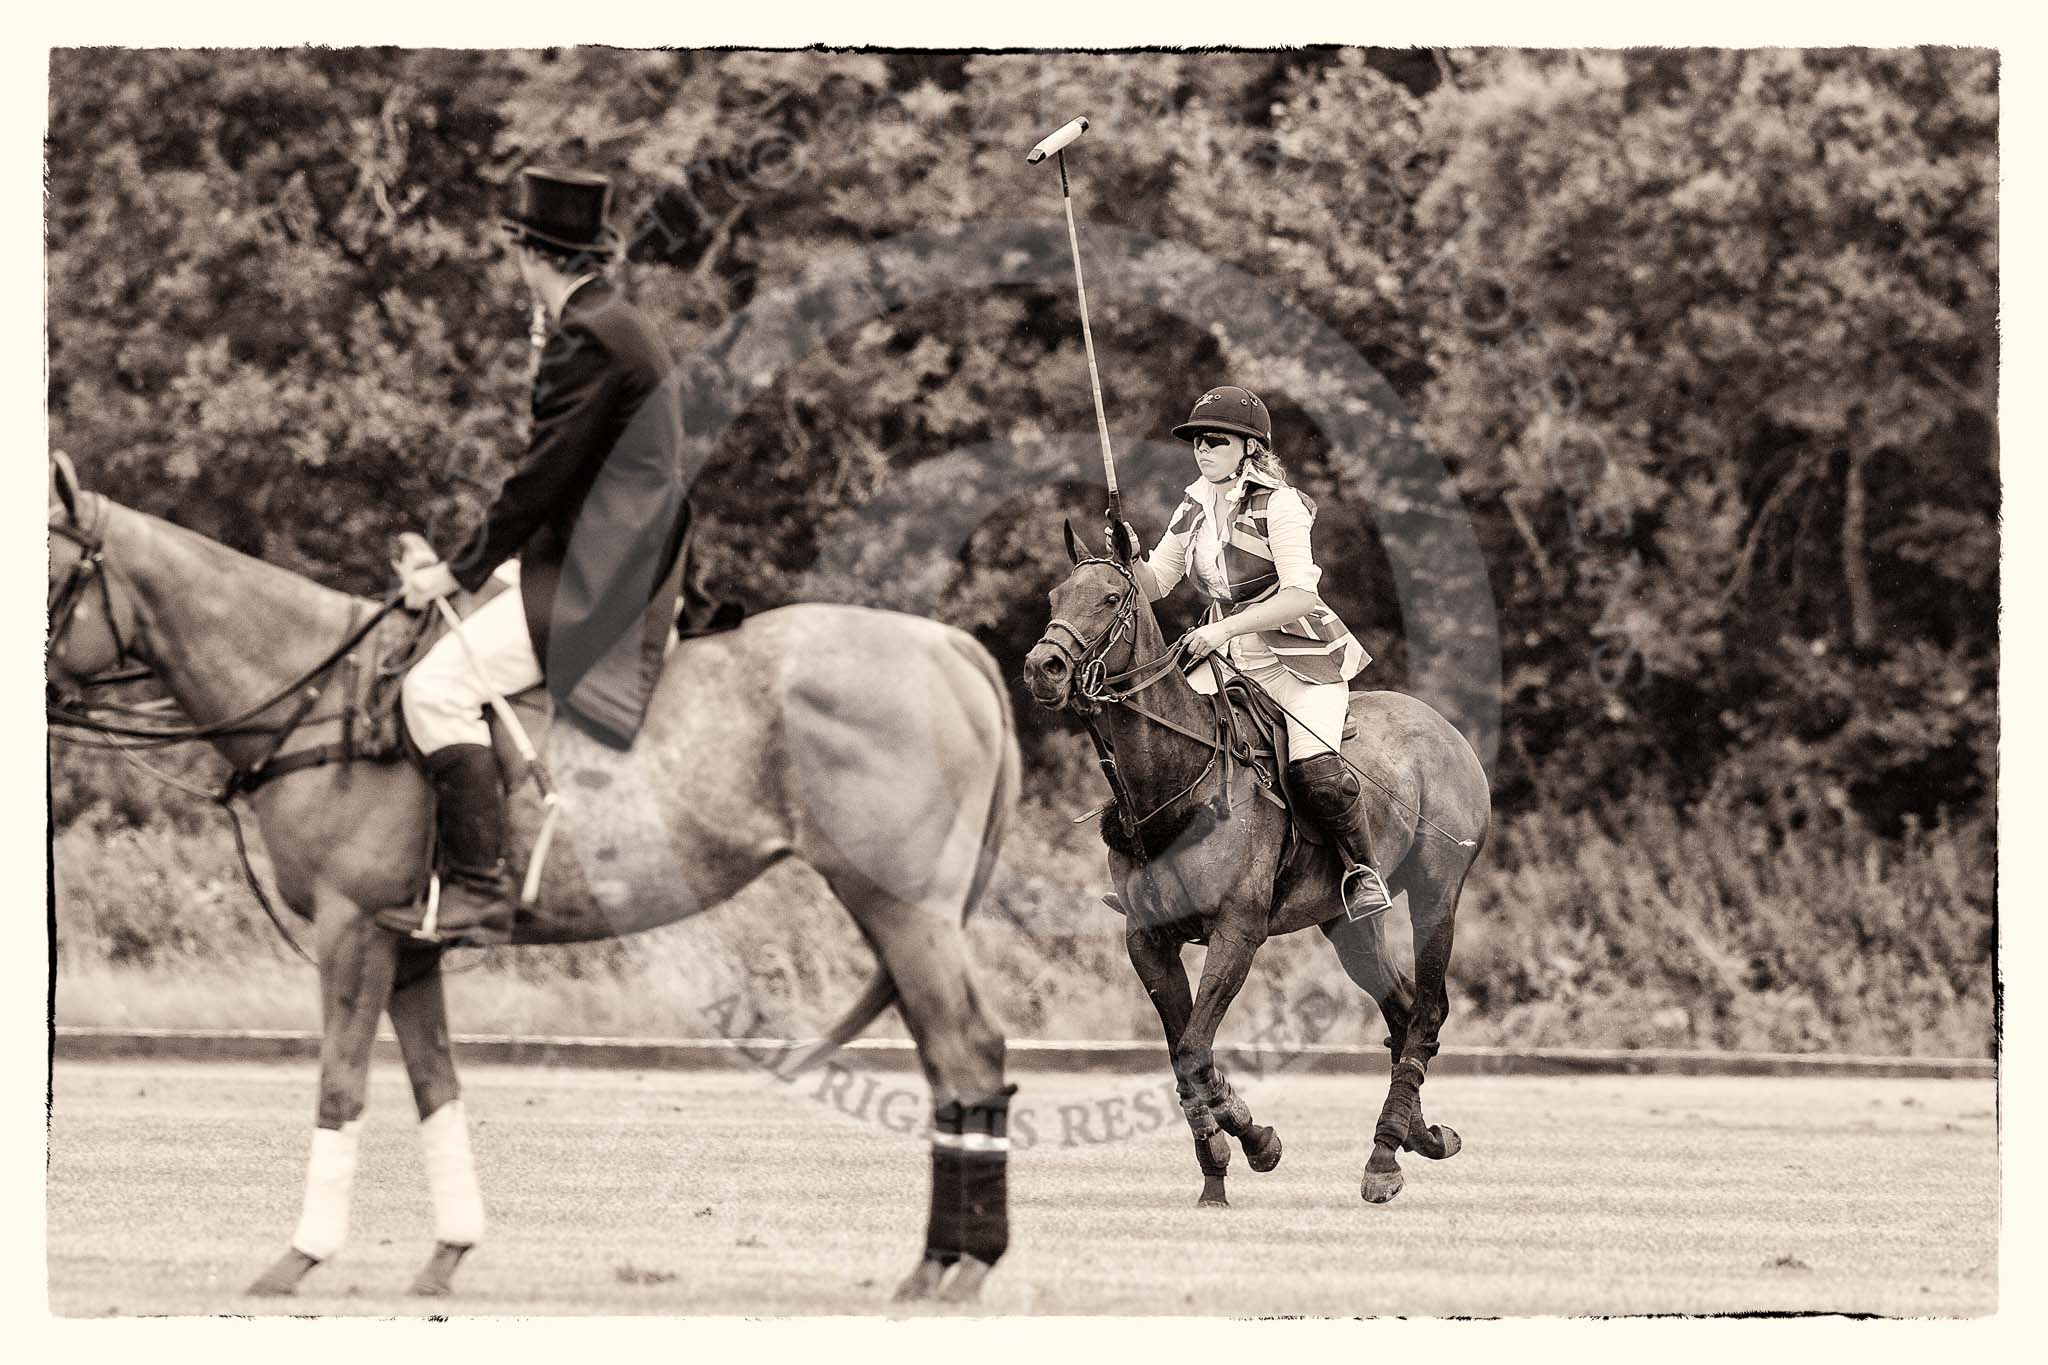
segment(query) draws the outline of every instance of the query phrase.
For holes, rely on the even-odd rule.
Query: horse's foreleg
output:
[[[410,1289],[416,1295],[439,1296],[450,1293],[452,1274],[465,1254],[482,1239],[484,1212],[447,1027],[445,999],[438,949],[408,949],[400,963],[398,981],[388,1008],[413,1091],[434,1214],[435,1249]]]
[[[1193,997],[1181,958],[1182,942],[1145,927],[1134,917],[1126,926],[1127,954],[1160,1018],[1169,1054],[1177,1049],[1193,1011]],[[1230,1156],[1229,1145],[1206,1106],[1195,1102],[1193,1088],[1176,1074],[1176,1085],[1194,1137],[1197,1163],[1204,1180],[1197,1206],[1227,1207],[1226,1179]]]
[[[250,1294],[290,1295],[307,1272],[339,1251],[346,1238],[361,1116],[365,1107],[368,1070],[378,1020],[389,997],[398,953],[398,939],[380,929],[356,905],[330,893],[317,893],[316,921],[323,1025],[319,1096],[300,1222],[284,1255],[250,1286]]]
[[[1397,1049],[1389,1091],[1374,1132],[1374,1145],[1361,1180],[1361,1194],[1368,1202],[1385,1203],[1396,1197],[1405,1182],[1395,1152],[1404,1148],[1438,1160],[1455,1154],[1462,1145],[1456,1130],[1425,1124],[1419,1095],[1430,1063],[1438,1051],[1440,1031],[1448,1010],[1447,976],[1453,941],[1455,910],[1466,869],[1460,868],[1434,872],[1422,868],[1406,880],[1416,959],[1414,1002],[1406,1030],[1396,1038]]]
[[[1201,1156],[1203,1143],[1216,1131],[1238,1138],[1254,1171],[1269,1171],[1277,1165],[1282,1147],[1274,1130],[1255,1123],[1246,1102],[1235,1091],[1214,1062],[1213,1043],[1222,1021],[1243,986],[1264,935],[1238,931],[1227,922],[1212,931],[1205,966],[1189,1020],[1172,1052],[1176,1076]]]

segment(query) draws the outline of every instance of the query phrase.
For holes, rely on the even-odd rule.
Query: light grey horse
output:
[[[879,960],[875,980],[811,1058],[851,1037],[897,1003],[915,1040],[935,1102],[933,1200],[926,1252],[898,1293],[971,1299],[1007,1242],[1004,1038],[974,987],[962,925],[986,886],[1018,793],[1019,760],[1008,699],[992,660],[968,635],[929,620],[853,607],[804,604],[766,612],[733,631],[676,647],[633,749],[621,755],[558,725],[548,752],[566,814],[535,908],[520,915],[516,943],[557,945],[653,929],[723,901],[781,859],[798,858],[816,870],[849,912]],[[323,1024],[318,1107],[301,1224],[289,1248],[251,1290],[286,1294],[345,1237],[358,1123],[378,1017],[388,1011],[416,1097],[436,1213],[437,1245],[414,1290],[444,1294],[456,1263],[481,1234],[482,1211],[450,1048],[438,952],[376,927],[373,911],[414,902],[425,880],[431,811],[428,785],[409,763],[308,766],[262,786],[250,797],[284,902],[314,924]],[[83,489],[61,454],[50,471],[51,722],[122,734],[76,693],[113,668],[146,665],[190,721],[182,736],[207,739],[240,771],[259,761],[326,660],[376,608]],[[335,740],[345,688],[335,687],[291,729],[284,755]]]

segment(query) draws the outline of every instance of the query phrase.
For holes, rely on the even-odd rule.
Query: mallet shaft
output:
[[[1092,343],[1092,332],[1085,290],[1077,232],[1070,195],[1064,192],[1064,177],[1063,173],[1063,201],[1076,280],[1078,298],[1084,335],[1084,344],[1103,459],[1108,493],[1113,505],[1118,501],[1118,485],[1097,364]],[[1062,151],[1058,156],[1064,173],[1064,155]]]

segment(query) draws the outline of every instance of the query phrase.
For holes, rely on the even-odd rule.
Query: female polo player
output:
[[[1291,780],[1304,792],[1311,813],[1335,839],[1347,863],[1342,896],[1354,917],[1388,908],[1390,895],[1375,865],[1359,782],[1337,751],[1347,716],[1348,683],[1371,659],[1317,592],[1321,578],[1310,544],[1314,502],[1290,485],[1273,449],[1271,418],[1258,396],[1239,386],[1222,386],[1204,393],[1172,435],[1192,442],[1199,478],[1189,484],[1167,530],[1147,560],[1132,567],[1151,599],[1159,600],[1189,576],[1209,605],[1207,619],[1181,642],[1191,662],[1219,651],[1236,669],[1271,695],[1286,711]]]

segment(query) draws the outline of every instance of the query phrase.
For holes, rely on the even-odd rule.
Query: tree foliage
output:
[[[1577,809],[1640,792],[1775,804],[1790,790],[1860,812],[1880,826],[1989,802],[1997,741],[1997,63],[1974,50],[1032,54],[307,50],[280,52],[73,50],[53,54],[47,161],[51,430],[97,487],[270,559],[361,592],[384,587],[389,537],[417,526],[452,544],[518,448],[527,369],[524,303],[498,249],[503,187],[529,161],[564,160],[613,175],[630,284],[683,356],[737,367],[770,304],[799,320],[837,289],[867,301],[748,380],[698,483],[715,586],[759,606],[815,595],[921,609],[977,630],[1014,676],[1063,561],[1057,519],[1100,522],[1093,417],[1062,228],[970,285],[960,255],[1022,219],[1057,225],[1056,174],[1022,164],[1030,143],[1079,111],[1095,123],[1071,164],[1083,240],[1142,242],[1130,271],[1090,275],[1091,320],[1131,511],[1153,536],[1188,471],[1163,434],[1209,384],[1244,382],[1269,398],[1293,474],[1323,505],[1316,532],[1330,598],[1382,660],[1372,679],[1399,687],[1406,655],[1386,522],[1402,492],[1348,477],[1382,452],[1347,448],[1311,415],[1369,406],[1338,373],[1229,303],[1235,277],[1310,315],[1388,384],[1400,407],[1374,428],[1436,451],[1484,563],[1502,665],[1501,798]]]

